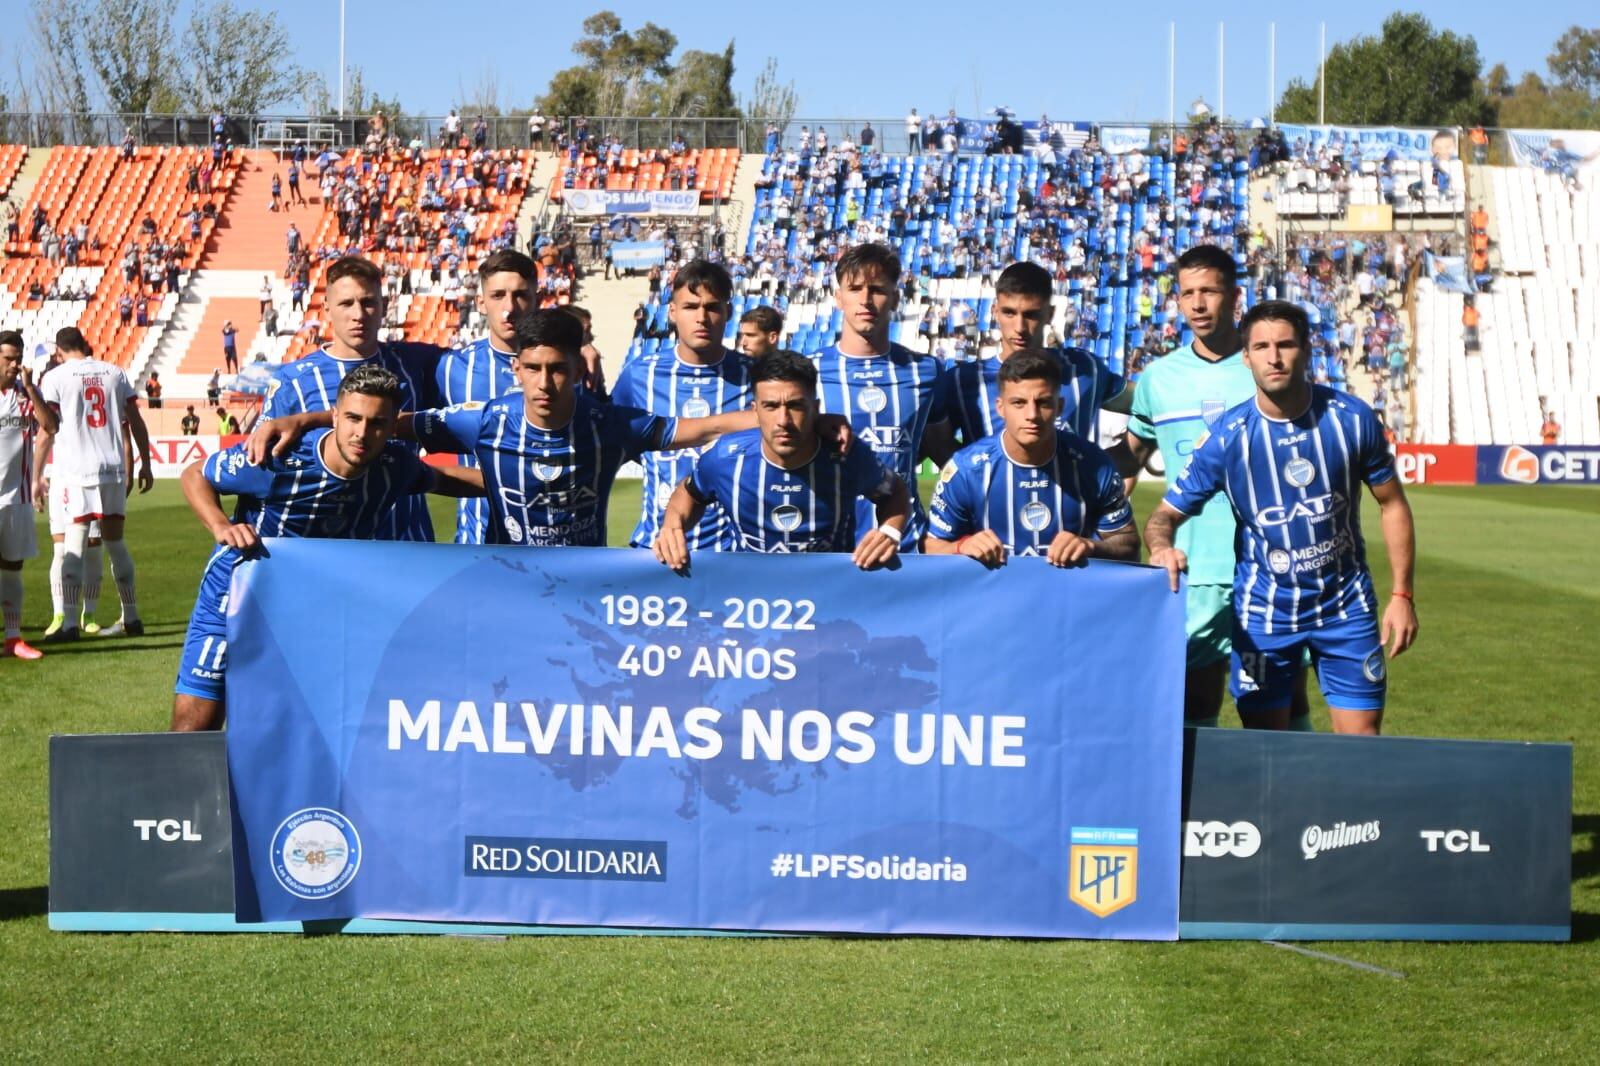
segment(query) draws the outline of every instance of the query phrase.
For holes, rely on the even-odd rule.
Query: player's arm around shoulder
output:
[[[180,477],[180,487],[192,511],[218,544],[246,553],[254,551],[260,542],[255,528],[245,523],[233,523],[222,509],[219,489],[237,494],[254,490],[264,493],[272,475],[250,462],[243,446],[236,445],[187,466]]]
[[[290,453],[311,429],[330,428],[334,425],[334,412],[328,408],[320,411],[285,414],[260,421],[245,443],[246,454],[250,463],[259,466],[264,465],[271,458],[280,458]]]

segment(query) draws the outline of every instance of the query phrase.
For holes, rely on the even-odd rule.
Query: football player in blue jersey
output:
[[[732,535],[731,550],[773,553],[852,551],[854,562],[865,570],[889,562],[899,549],[903,530],[910,517],[910,493],[904,482],[880,463],[869,449],[856,447],[840,458],[818,434],[817,372],[813,363],[796,353],[780,350],[761,357],[750,366],[758,428],[727,435],[704,452],[674,492],[653,546],[656,558],[672,569],[685,569],[695,546],[691,535],[707,508],[718,505],[725,512]],[[875,531],[856,540],[856,499],[866,499],[874,507]]]
[[[1413,520],[1378,418],[1362,400],[1309,382],[1310,326],[1304,311],[1284,301],[1267,301],[1250,310],[1241,321],[1244,358],[1256,384],[1255,397],[1228,410],[1213,426],[1146,526],[1152,563],[1168,569],[1175,592],[1188,558],[1173,542],[1178,527],[1216,494],[1225,494],[1238,522],[1231,686],[1244,725],[1259,728],[1287,728],[1294,673],[1307,649],[1327,701],[1335,732],[1378,734],[1385,704],[1388,657],[1398,656],[1411,646],[1418,632],[1412,585],[1415,549]],[[1376,499],[1392,574],[1392,590],[1380,614],[1359,523],[1362,483]]]
[[[292,450],[261,465],[251,464],[241,443],[188,466],[180,480],[188,504],[218,543],[203,575],[184,645],[176,686],[171,728],[177,732],[220,728],[225,717],[225,683],[227,656],[226,609],[234,565],[257,550],[262,536],[332,539],[384,539],[391,530],[389,515],[399,500],[428,491],[450,496],[482,495],[482,472],[460,468],[433,468],[422,463],[413,449],[390,440],[403,394],[401,379],[383,367],[368,363],[345,374],[338,385],[333,426],[307,434]],[[220,493],[238,496],[231,520],[221,508]]]
[[[576,386],[582,373],[582,329],[577,319],[558,308],[528,312],[517,319],[519,390],[484,404],[472,403],[400,416],[398,430],[400,437],[419,441],[431,451],[476,455],[483,472],[492,515],[485,543],[498,544],[600,546],[606,542],[606,504],[617,472],[624,461],[656,449],[697,447],[727,433],[756,427],[756,415],[750,410],[698,417],[656,415],[638,408],[602,402]],[[251,457],[283,453],[311,429],[332,424],[327,412],[313,412],[279,419],[263,427],[250,439]]]
[[[356,367],[373,363],[391,371],[401,380],[401,411],[408,411],[439,406],[435,369],[444,349],[428,344],[379,342],[384,310],[381,271],[373,262],[357,256],[345,256],[330,264],[325,275],[325,314],[334,338],[324,347],[276,370],[262,416],[263,422],[293,414],[332,409],[342,377]],[[386,520],[394,524],[393,540],[433,541],[432,522],[425,499],[408,497],[400,501]]]
[[[436,387],[441,406],[486,402],[518,388],[516,376],[516,317],[534,306],[537,276],[534,261],[523,253],[505,248],[486,257],[479,268],[478,308],[488,324],[488,336],[447,353],[437,364]],[[489,505],[484,498],[459,500],[455,543],[483,544],[489,517]],[[474,456],[462,456],[462,464],[469,467],[476,462]]]
[[[1024,349],[1009,355],[999,368],[996,408],[1004,428],[959,452],[945,468],[929,509],[930,532],[923,548],[928,554],[962,554],[992,567],[1003,565],[1009,556],[1042,556],[1058,568],[1083,565],[1091,556],[1137,562],[1141,545],[1121,478],[1107,455],[1096,445],[1059,426],[1064,401],[1059,353],[1043,349]]]
[[[697,259],[681,266],[673,278],[667,314],[678,336],[674,349],[638,356],[619,374],[613,393],[614,403],[642,409],[656,415],[697,417],[743,410],[750,405],[750,362],[722,346],[731,306],[732,282],[724,266]],[[689,475],[699,454],[694,448],[648,452],[641,458],[644,471],[640,519],[630,539],[631,547],[648,548],[656,541],[667,505],[676,487]],[[721,506],[709,505],[689,533],[692,550],[724,550],[731,547],[731,535]]]
[[[956,435],[963,444],[971,445],[1001,430],[998,407],[1000,367],[1018,351],[1042,349],[1044,334],[1053,317],[1053,285],[1049,271],[1031,262],[1016,262],[1007,267],[996,281],[993,314],[1002,342],[997,356],[947,365],[945,379],[946,403]],[[1092,443],[1098,439],[1098,413],[1101,408],[1126,414],[1133,395],[1124,378],[1111,370],[1091,352],[1074,346],[1050,350],[1060,364],[1061,406],[1056,425]]]
[[[895,252],[883,244],[866,243],[849,248],[835,264],[835,298],[844,320],[839,340],[813,357],[819,372],[818,396],[821,412],[848,418],[853,434],[912,489],[913,512],[902,539],[902,552],[917,551],[925,530],[926,518],[915,488],[918,464],[926,456],[942,467],[954,450],[941,379],[944,368],[936,357],[913,352],[889,339],[902,266]],[[874,527],[873,505],[862,499],[857,506],[857,538],[864,538]]]

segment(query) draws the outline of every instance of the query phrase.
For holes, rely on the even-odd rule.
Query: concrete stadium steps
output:
[[[201,396],[212,371],[224,368],[221,335],[223,323],[230,318],[238,331],[237,344],[241,365],[248,362],[268,339],[261,331],[259,293],[262,273],[254,270],[203,270],[193,272],[181,295],[181,300],[143,370],[159,372],[168,397]],[[287,296],[280,279],[274,279],[274,296],[286,305]],[[278,361],[272,352],[267,352],[270,361]]]
[[[284,194],[287,199],[286,164],[280,164],[272,151],[248,151],[242,153],[243,159],[220,223],[212,236],[201,264],[205,268],[219,270],[251,270],[281,275],[287,260],[285,233],[290,220],[297,221],[308,239],[322,213],[316,184],[302,177],[301,188],[309,204],[277,212],[270,211],[272,174],[277,173],[284,179]]]

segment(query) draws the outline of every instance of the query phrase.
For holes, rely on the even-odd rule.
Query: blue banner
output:
[[[237,568],[229,609],[228,758],[234,801],[236,912],[241,921],[376,918],[748,930],[1171,939],[1177,935],[1178,833],[1184,640],[1183,604],[1159,570],[1105,563],[1065,572],[1028,557],[991,572],[965,559],[907,557],[892,570],[861,573],[842,555],[704,554],[683,578],[643,552],[268,540],[269,557]]]
[[[1438,256],[1428,251],[1425,255],[1426,272],[1436,287],[1443,290],[1472,296],[1477,290],[1467,272],[1467,266],[1465,258],[1461,256]]]
[[[1553,445],[1478,445],[1476,451],[1477,484],[1600,484],[1600,448]]]

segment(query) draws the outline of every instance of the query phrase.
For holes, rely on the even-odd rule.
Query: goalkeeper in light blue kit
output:
[[[1414,642],[1418,629],[1412,587],[1415,549],[1413,519],[1377,416],[1362,400],[1311,383],[1307,375],[1310,352],[1309,322],[1302,309],[1282,301],[1265,301],[1242,319],[1243,357],[1258,387],[1256,396],[1219,417],[1145,527],[1152,563],[1168,569],[1175,592],[1188,558],[1173,542],[1178,527],[1216,494],[1225,494],[1238,521],[1231,689],[1246,727],[1286,729],[1295,670],[1307,649],[1329,707],[1335,732],[1378,734],[1386,698],[1386,655],[1398,656]],[[1377,500],[1394,582],[1386,606],[1380,606],[1366,562],[1359,517],[1363,482]]]
[[[1062,411],[1062,361],[1056,352],[1027,347],[1009,356],[999,367],[995,408],[1003,429],[960,451],[945,468],[929,509],[929,534],[923,549],[929,554],[962,554],[991,566],[1003,565],[1009,556],[1041,556],[1058,567],[1083,565],[1091,556],[1137,562],[1141,545],[1121,479],[1108,456],[1091,442],[1056,426]]]

